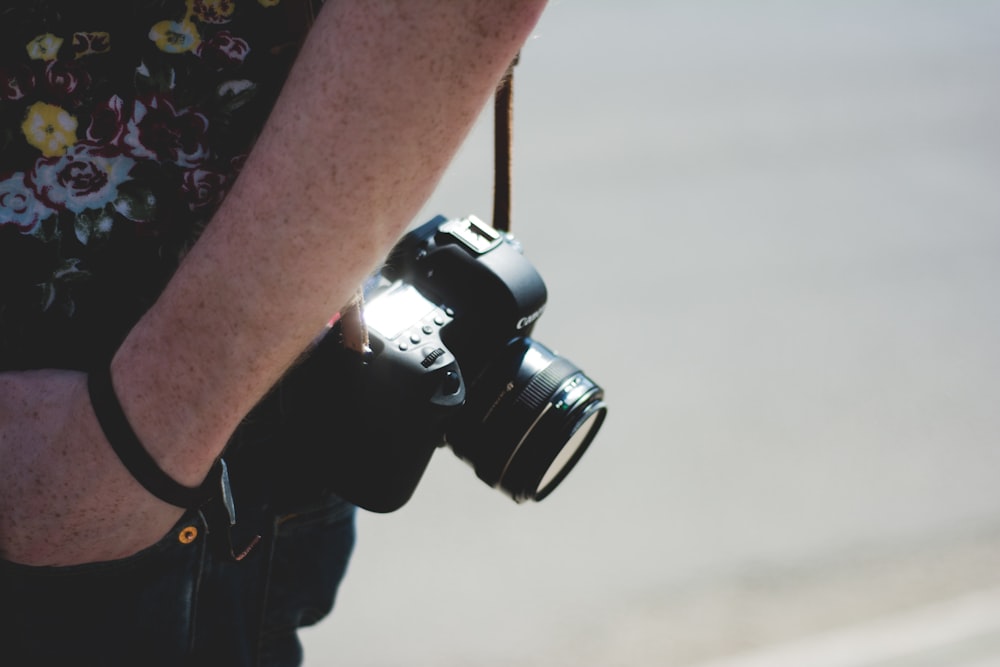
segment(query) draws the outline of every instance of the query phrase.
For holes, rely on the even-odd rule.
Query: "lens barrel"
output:
[[[530,338],[518,338],[508,343],[504,351],[473,384],[469,392],[469,402],[460,422],[447,433],[448,442],[459,456],[469,461],[483,481],[502,490],[518,502],[543,499],[557,487],[579,460],[603,423],[607,410],[603,400],[603,390],[570,361]]]

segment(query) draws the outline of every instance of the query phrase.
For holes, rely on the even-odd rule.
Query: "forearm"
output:
[[[532,27],[544,1],[448,0],[420,2],[352,2],[329,0],[302,51],[276,107],[232,192],[158,301],[130,334],[114,359],[113,374],[122,403],[139,436],[164,467],[184,483],[196,484],[241,418],[288,367],[369,272],[374,269],[429,194],[497,82]]]

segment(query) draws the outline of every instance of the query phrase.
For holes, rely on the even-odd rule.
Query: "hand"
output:
[[[68,565],[126,557],[160,540],[184,512],[153,497],[131,477],[105,439],[90,406],[84,374],[75,371],[45,370],[0,373],[0,556],[14,562],[35,565]]]

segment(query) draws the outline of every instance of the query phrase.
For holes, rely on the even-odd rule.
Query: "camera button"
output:
[[[402,342],[398,344],[398,348],[399,350],[404,352],[408,350],[409,350],[409,346],[406,342]]]
[[[421,341],[421,336],[417,333],[412,333],[409,338],[410,342],[416,345],[417,343],[418,345]]]
[[[422,332],[427,335],[431,335],[434,331],[433,327],[429,325],[424,325],[422,328]]]
[[[421,363],[424,368],[429,368],[434,365],[437,360],[447,354],[443,348],[435,348],[431,346],[428,346],[421,349],[421,354],[425,356]]]
[[[454,371],[449,370],[444,375],[442,379],[441,388],[442,392],[446,395],[453,395],[458,393],[462,387],[462,381],[460,375]]]
[[[434,323],[439,326],[443,326],[445,322],[445,319],[440,315],[435,315],[433,319]]]

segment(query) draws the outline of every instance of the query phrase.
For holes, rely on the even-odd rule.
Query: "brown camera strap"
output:
[[[494,101],[494,193],[493,228],[505,232],[510,230],[511,207],[513,98],[513,73],[519,59],[519,54],[511,64],[496,90]]]

